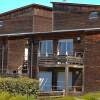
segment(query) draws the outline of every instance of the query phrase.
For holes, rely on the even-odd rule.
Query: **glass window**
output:
[[[51,40],[42,40],[44,41],[40,41],[40,55],[43,56],[41,55],[45,56],[48,56],[53,54],[53,41]]]
[[[0,27],[2,27],[4,22],[5,21],[0,21]]]
[[[98,12],[91,12],[89,16],[90,21],[92,19],[97,19],[98,17]]]
[[[73,39],[66,39],[62,40],[59,40],[58,45],[58,55],[73,55]]]

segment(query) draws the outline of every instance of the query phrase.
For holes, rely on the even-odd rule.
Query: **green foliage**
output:
[[[12,94],[13,92],[13,95],[19,94],[24,95],[26,94],[28,96],[32,95],[37,96],[38,95],[39,85],[38,81],[36,80],[31,79],[22,77],[23,78],[0,78],[0,91],[3,92],[1,91],[6,91]]]

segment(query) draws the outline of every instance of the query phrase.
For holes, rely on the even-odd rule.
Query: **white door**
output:
[[[45,72],[43,71],[39,73],[39,85],[40,91],[42,91],[46,92],[51,91],[52,87],[52,72]]]
[[[64,80],[65,76],[65,72],[58,72],[57,85],[57,89],[59,90],[63,90],[64,88],[64,82],[65,78]],[[72,72],[69,72],[68,77],[68,89],[71,89],[72,87]]]

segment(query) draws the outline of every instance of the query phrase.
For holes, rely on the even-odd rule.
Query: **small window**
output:
[[[92,20],[93,19],[97,19],[98,17],[98,12],[91,12],[89,15],[89,19]]]
[[[0,21],[0,27],[2,27],[4,22],[5,21]]]

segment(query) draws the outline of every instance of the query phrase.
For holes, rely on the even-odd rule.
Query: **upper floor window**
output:
[[[99,18],[98,17],[98,12],[94,11],[95,12],[91,12],[89,15],[89,18],[90,20],[95,19]]]
[[[4,23],[4,21],[0,21],[0,27],[2,27]]]
[[[39,50],[40,56],[49,56],[53,54],[53,41],[51,40],[42,40],[44,41],[40,41],[39,46]]]
[[[58,55],[73,55],[73,39],[62,39],[64,40],[59,40],[58,45]]]

